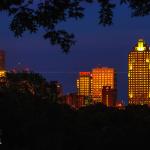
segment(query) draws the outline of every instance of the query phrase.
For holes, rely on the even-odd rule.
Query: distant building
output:
[[[63,95],[63,91],[62,86],[58,81],[52,81],[49,83],[50,93],[50,99],[54,102],[56,102],[58,99],[59,98]]]
[[[77,81],[77,92],[79,96],[84,96],[84,105],[86,106],[90,104],[102,102],[106,105],[109,106],[115,106],[115,102],[117,98],[117,94],[116,77],[116,73],[114,68],[102,67],[92,68],[92,72],[80,72]]]
[[[5,52],[6,51],[0,50],[0,77],[5,77],[6,70],[5,65]]]
[[[97,68],[92,69],[92,78],[91,91],[91,95],[94,103],[101,102],[102,102],[102,90],[104,86],[110,86],[111,89],[116,89],[116,73],[114,68],[101,67],[97,67]]]
[[[131,51],[128,56],[128,100],[129,104],[136,104],[141,105],[146,104],[150,104],[150,52],[149,47],[145,42],[143,39],[139,39],[137,44],[135,45]]]
[[[81,72],[80,71],[79,76],[77,80],[77,91],[78,95],[86,96],[90,96],[91,94],[91,73],[89,72]]]
[[[75,109],[78,109],[84,106],[85,106],[85,96],[79,95],[76,93],[72,93],[68,94],[62,97],[61,99],[61,103],[62,103],[66,104]]]
[[[116,106],[117,96],[117,89],[113,89],[109,86],[103,86],[102,93],[102,103],[108,107],[115,107]]]

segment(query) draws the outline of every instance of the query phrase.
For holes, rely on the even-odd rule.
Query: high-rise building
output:
[[[6,73],[5,68],[5,52],[2,50],[0,50],[0,77],[4,77],[5,75],[5,71]]]
[[[90,96],[91,94],[91,73],[89,72],[80,72],[79,74],[79,78],[77,80],[77,91],[78,95],[86,96]]]
[[[110,86],[111,89],[116,89],[116,74],[114,68],[101,67],[97,67],[97,68],[92,69],[92,78],[91,91],[91,95],[94,102],[102,102],[102,90],[104,86]]]
[[[146,104],[150,104],[150,54],[149,47],[145,42],[143,39],[139,39],[137,44],[135,45],[131,51],[128,56],[128,100],[129,104],[136,104],[141,105]]]

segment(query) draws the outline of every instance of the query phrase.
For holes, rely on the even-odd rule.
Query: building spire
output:
[[[143,39],[139,39],[136,47],[135,46],[135,50],[140,51],[145,51],[146,49],[146,45],[144,40]]]

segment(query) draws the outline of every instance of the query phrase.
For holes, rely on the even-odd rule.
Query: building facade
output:
[[[79,76],[77,80],[77,91],[78,95],[85,96],[91,96],[91,73],[89,72],[81,72],[80,71]]]
[[[143,39],[139,39],[137,44],[133,47],[132,51],[129,53],[128,58],[128,103],[131,104],[141,105],[146,104],[150,104],[150,54],[149,47],[145,42]]]
[[[69,93],[71,94],[64,95],[61,99],[61,103],[66,104],[75,109],[78,109],[85,106],[85,96],[79,95],[76,93]]]
[[[102,102],[102,90],[104,86],[110,86],[111,89],[116,89],[116,73],[114,69],[114,68],[101,67],[97,67],[97,68],[92,69],[92,77],[91,90],[91,94],[93,101],[93,102],[97,103],[98,102]]]

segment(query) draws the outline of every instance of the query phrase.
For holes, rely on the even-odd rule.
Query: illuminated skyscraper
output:
[[[0,77],[4,77],[5,75],[5,71],[6,73],[5,68],[5,52],[2,50],[0,50]]]
[[[78,91],[78,95],[89,96],[91,95],[91,73],[89,72],[80,72],[79,75],[79,77],[77,81],[77,91],[78,89],[77,93]]]
[[[92,98],[94,102],[102,102],[102,90],[104,86],[110,86],[111,89],[115,89],[116,87],[116,81],[115,70],[112,68],[103,67],[100,67],[92,69],[92,79],[91,92]]]
[[[129,54],[128,57],[128,98],[129,104],[139,104],[141,105],[146,104],[150,104],[150,55],[149,46],[145,43],[143,39],[139,39],[138,42]]]

